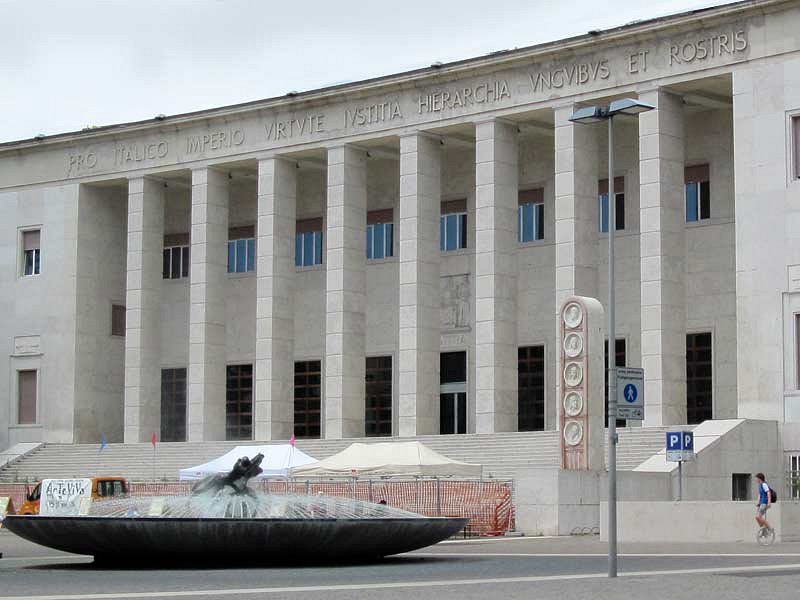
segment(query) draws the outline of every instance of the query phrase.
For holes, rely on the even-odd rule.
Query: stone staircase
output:
[[[153,459],[153,449],[150,443],[126,444],[110,444],[100,453],[98,444],[44,444],[32,452],[0,469],[0,483],[33,482],[45,478],[92,476],[96,474],[124,475],[132,481],[177,480],[179,469],[203,463],[221,455],[237,445],[248,445],[246,441],[233,442],[203,442],[161,443],[157,445],[155,465]],[[408,441],[415,439],[450,458],[484,465],[484,478],[512,479],[518,469],[558,466],[559,462],[559,433],[555,431],[540,432],[421,436],[415,438],[372,438],[337,440],[297,440],[297,447],[315,458],[323,459],[342,450],[354,442]],[[663,448],[666,428],[629,428],[619,430],[618,469],[631,470]]]

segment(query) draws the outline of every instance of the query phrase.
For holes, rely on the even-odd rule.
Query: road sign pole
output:
[[[615,217],[614,152],[613,115],[608,120],[608,186],[607,190],[608,220],[608,338],[607,346],[608,366],[608,470],[608,577],[612,578],[617,577],[617,505],[616,458],[616,429],[617,395],[615,337],[615,283],[614,246],[616,221]]]
[[[678,476],[679,480],[678,485],[678,501],[682,501],[682,462],[684,461],[678,461]]]

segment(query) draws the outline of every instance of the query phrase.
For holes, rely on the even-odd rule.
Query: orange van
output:
[[[128,493],[128,482],[126,478],[117,476],[91,477],[92,486],[91,495],[93,500],[125,495]],[[24,515],[35,515],[39,514],[40,507],[41,487],[40,481],[31,492],[26,489],[26,496],[25,500],[17,512],[17,514]]]

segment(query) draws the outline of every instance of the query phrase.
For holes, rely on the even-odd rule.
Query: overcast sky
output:
[[[81,129],[89,125],[105,125],[226,105],[398,72],[405,70],[553,40],[644,19],[728,2],[721,0],[446,0],[371,0],[280,0],[0,0],[0,142]]]

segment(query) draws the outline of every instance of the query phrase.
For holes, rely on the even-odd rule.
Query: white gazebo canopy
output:
[[[418,442],[383,442],[379,443],[354,443],[344,450],[317,463],[293,468],[291,472],[292,477],[315,476],[384,476],[449,477],[480,478],[482,474],[482,465],[460,462],[444,456]]]
[[[287,477],[292,468],[314,464],[318,461],[290,444],[278,444],[276,445],[263,445],[237,446],[225,454],[213,460],[203,464],[188,468],[180,469],[179,474],[179,480],[198,480],[210,475],[228,473],[233,467],[238,459],[244,456],[252,458],[259,453],[265,455],[260,467],[264,471],[255,479],[262,479],[272,477]]]

